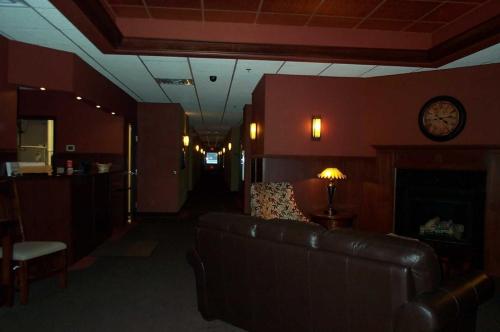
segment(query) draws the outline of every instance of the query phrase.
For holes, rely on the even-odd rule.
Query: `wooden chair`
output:
[[[15,272],[15,278],[20,290],[20,304],[27,304],[29,295],[29,280],[55,274],[59,274],[59,284],[61,288],[67,288],[67,246],[64,242],[50,241],[26,241],[24,229],[22,221],[18,193],[15,181],[11,180],[0,180],[0,217],[11,219],[17,222],[17,237],[14,241],[12,258],[14,263],[12,268]],[[3,255],[2,248],[0,248],[0,259]]]

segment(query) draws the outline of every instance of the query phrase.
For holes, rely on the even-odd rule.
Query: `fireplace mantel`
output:
[[[364,201],[376,200],[367,206],[381,208],[382,212],[369,211],[363,214],[371,216],[372,220],[359,220],[364,229],[390,233],[394,230],[394,184],[395,168],[469,170],[483,170],[487,172],[486,189],[485,224],[485,241],[484,254],[486,272],[500,277],[500,149],[500,145],[466,145],[468,146],[434,144],[430,145],[399,146],[391,145],[376,145],[377,182],[364,193],[372,198],[365,197]]]

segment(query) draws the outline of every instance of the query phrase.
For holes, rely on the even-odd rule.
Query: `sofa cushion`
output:
[[[307,222],[310,220],[300,211],[297,205],[294,194],[293,187],[289,182],[272,182],[270,183],[254,183],[251,187],[251,204],[252,216],[254,216],[268,220],[275,219],[293,220]]]

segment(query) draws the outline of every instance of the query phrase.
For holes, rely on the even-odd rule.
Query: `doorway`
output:
[[[19,162],[23,162],[38,163],[39,165],[50,166],[52,165],[52,158],[54,151],[54,120],[50,119],[33,119],[19,118],[17,124],[17,153]]]

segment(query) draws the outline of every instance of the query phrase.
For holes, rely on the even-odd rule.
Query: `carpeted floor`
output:
[[[194,274],[185,259],[185,253],[193,243],[195,221],[197,216],[210,210],[219,211],[239,211],[241,206],[237,196],[226,192],[212,182],[215,178],[209,179],[207,183],[192,194],[178,217],[166,218],[160,221],[150,221],[139,223],[118,239],[112,241],[158,243],[149,256],[138,257],[122,256],[88,257],[80,267],[71,271],[69,277],[69,286],[65,291],[57,288],[55,279],[45,279],[32,283],[29,304],[25,306],[17,304],[11,308],[0,308],[0,332],[42,331],[59,332],[104,332],[122,331],[126,332],[203,331],[243,331],[221,321],[207,322],[202,319],[197,310]],[[493,300],[481,307],[478,319],[478,332],[500,332],[500,293]]]

